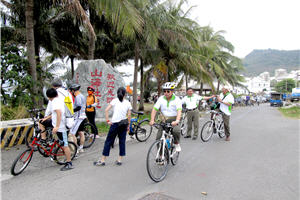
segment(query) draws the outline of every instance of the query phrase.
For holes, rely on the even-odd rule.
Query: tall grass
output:
[[[25,118],[29,118],[30,116],[28,112],[27,113],[27,108],[24,106],[20,105],[17,107],[13,107],[9,106],[1,105],[1,111],[0,120],[3,121],[19,119]]]

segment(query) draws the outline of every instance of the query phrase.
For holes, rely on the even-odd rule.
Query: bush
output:
[[[24,106],[20,105],[17,107],[5,106],[1,105],[1,113],[0,120],[3,121],[19,119],[28,118],[30,117],[29,113],[27,112],[27,108]]]

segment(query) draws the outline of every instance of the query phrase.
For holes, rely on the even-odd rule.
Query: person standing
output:
[[[187,135],[183,138],[191,138],[192,126],[194,126],[194,134],[192,139],[195,140],[197,139],[199,131],[198,132],[199,122],[199,111],[198,109],[199,101],[203,100],[207,100],[213,98],[214,96],[215,95],[208,97],[203,97],[196,94],[194,94],[194,90],[192,88],[188,88],[187,91],[187,96],[185,96],[182,100],[182,104],[184,104],[186,105],[187,113]]]
[[[159,97],[152,110],[151,115],[151,119],[149,124],[152,126],[154,124],[154,120],[157,112],[158,111],[160,110],[163,115],[166,119],[166,123],[171,123],[173,127],[173,129],[172,133],[174,137],[174,142],[176,151],[179,152],[181,151],[180,142],[180,128],[179,124],[181,116],[182,108],[182,104],[180,98],[175,95],[174,91],[176,84],[172,82],[166,82],[162,87],[164,94],[163,96]],[[162,135],[162,128],[160,128],[157,133],[156,140],[160,139]]]
[[[86,123],[86,115],[85,113],[86,101],[85,97],[81,94],[79,90],[81,86],[78,84],[72,84],[69,89],[72,94],[75,98],[74,107],[74,118],[75,122],[73,126],[70,131],[70,132],[72,135],[74,141],[78,146],[76,136],[77,131],[80,137],[80,144],[78,148],[77,153],[81,153],[84,152],[83,147],[83,146],[85,139],[84,132],[83,132],[85,121]]]
[[[61,171],[65,171],[68,170],[73,169],[73,166],[71,160],[71,153],[68,144],[67,130],[65,124],[65,112],[64,101],[63,101],[58,97],[58,93],[55,88],[51,88],[46,91],[47,98],[48,97],[51,102],[51,107],[49,111],[51,113],[52,119],[52,125],[53,127],[52,134],[56,134],[61,142],[63,143],[63,150],[66,157],[66,162],[65,166],[61,168]]]
[[[88,119],[88,121],[96,127],[95,119],[96,113],[96,108],[98,101],[95,95],[94,94],[95,90],[94,87],[90,86],[88,88],[87,86],[87,91],[88,95],[86,99],[86,115]]]
[[[217,96],[218,101],[220,104],[220,108],[219,108],[222,113],[223,120],[224,122],[224,126],[226,138],[225,140],[228,141],[230,141],[230,119],[232,108],[233,103],[234,105],[234,98],[232,94],[230,93],[228,88],[224,87],[222,89],[222,94],[219,96]]]
[[[127,131],[129,130],[129,125],[131,118],[131,111],[132,107],[130,103],[126,98],[125,100],[126,90],[124,87],[120,87],[117,91],[117,98],[113,99],[105,110],[105,115],[106,121],[110,126],[110,128],[106,138],[101,158],[93,163],[96,166],[104,166],[106,158],[109,156],[111,146],[115,140],[116,136],[118,136],[119,140],[119,156],[115,163],[117,164],[115,165],[122,165],[122,159],[126,154],[125,148]],[[108,113],[111,108],[113,108],[113,115],[111,121],[109,119],[109,113]]]

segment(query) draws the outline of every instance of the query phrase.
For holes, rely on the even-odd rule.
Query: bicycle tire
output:
[[[213,129],[212,125],[213,123],[212,121],[208,121],[202,126],[201,133],[201,139],[204,143],[205,142],[209,141],[213,134]]]
[[[151,126],[149,124],[149,120],[147,119],[145,119],[140,122],[136,128],[135,132],[135,136],[136,138],[139,142],[143,142],[147,140],[151,135],[153,127]],[[148,132],[147,129],[144,127],[148,125],[149,125],[150,130]]]
[[[220,138],[224,138],[225,136],[224,122],[222,120],[220,127],[218,131],[218,134]]]
[[[48,128],[45,130],[46,134],[46,141],[51,141],[53,138],[52,132],[52,128]],[[49,155],[44,151],[43,147],[39,146],[37,146],[37,149],[40,154],[44,157],[49,157]],[[47,146],[48,150],[47,148],[48,152],[51,148],[48,144]]]
[[[94,142],[96,137],[97,131],[96,127],[92,124],[88,122],[87,121],[84,125],[83,132],[84,132],[85,140],[83,146],[84,149],[87,148],[91,147]],[[80,137],[78,133],[77,140],[77,144],[80,144]]]
[[[166,146],[164,152],[165,160],[164,160],[160,162],[164,164],[159,164],[159,162],[156,157],[159,156],[158,153],[159,150],[162,145],[162,140],[158,140],[154,142],[150,147],[147,154],[146,163],[147,171],[150,178],[155,182],[159,182],[163,180],[166,177],[168,169],[169,159],[169,152]],[[161,168],[159,175],[156,176],[154,172],[156,168]],[[152,165],[153,163],[153,167]]]
[[[62,165],[66,164],[66,160],[62,146],[58,145],[57,145],[56,149],[54,151],[54,159],[57,164]],[[71,160],[73,160],[77,152],[77,147],[74,142],[72,142],[68,141],[68,145],[70,149],[71,155]]]
[[[26,150],[19,154],[17,158],[14,161],[11,168],[11,174],[15,176],[16,176],[22,173],[26,168],[29,164],[32,158],[34,150],[32,149],[26,149]],[[23,157],[25,160],[21,166],[22,166],[19,171],[17,168],[17,164],[20,162],[21,164],[22,162]],[[28,155],[28,156],[25,155],[29,154]]]
[[[177,152],[174,146],[172,147],[171,148],[171,154],[170,158],[172,165],[176,165],[177,164],[180,152]],[[175,154],[174,152],[175,150]]]
[[[186,135],[187,131],[187,125],[186,114],[185,114],[181,122],[180,129],[181,129],[180,132],[181,130],[181,135],[184,136]]]

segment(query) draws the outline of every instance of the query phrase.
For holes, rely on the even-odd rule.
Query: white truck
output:
[[[300,99],[300,88],[293,88],[292,91],[291,98],[291,102],[295,101],[299,101]]]

